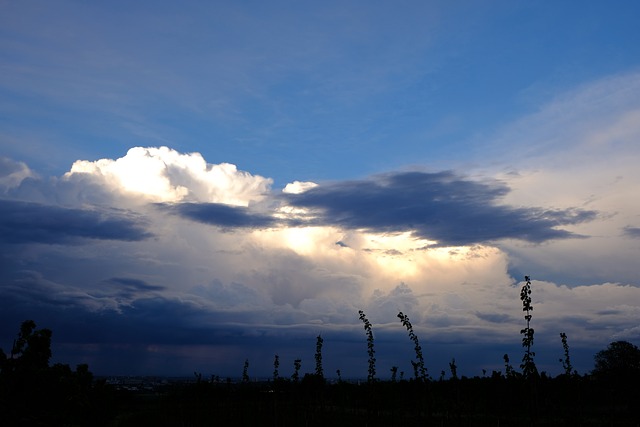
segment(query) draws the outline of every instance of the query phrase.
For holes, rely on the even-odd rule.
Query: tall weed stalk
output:
[[[297,383],[299,380],[300,371],[301,367],[301,358],[300,360],[299,358],[294,360],[294,371],[291,377],[294,383]]]
[[[534,329],[530,327],[530,324],[532,317],[531,313],[533,310],[531,294],[531,281],[529,276],[525,276],[525,283],[521,290],[520,296],[523,306],[523,311],[526,312],[524,317],[526,321],[526,327],[519,332],[523,335],[522,342],[522,346],[526,349],[520,366],[522,369],[523,376],[526,378],[530,378],[538,376],[538,372],[534,360],[535,353],[531,350],[534,340]]]
[[[375,382],[376,368],[375,366],[376,362],[374,346],[374,339],[372,331],[372,325],[366,316],[363,310],[359,310],[359,318],[364,324],[364,328],[366,332],[367,338],[368,360],[368,382]]]
[[[317,338],[315,358],[316,366],[315,374],[320,378],[324,378],[322,360],[322,353],[323,339],[320,334],[319,336],[318,334]]]
[[[242,383],[249,383],[249,376],[248,374],[249,362],[247,358],[244,363],[243,371],[242,376]]]
[[[426,381],[428,377],[427,374],[427,369],[425,368],[423,355],[422,350],[417,335],[414,333],[413,328],[408,316],[399,311],[397,316],[401,321],[406,328],[408,332],[410,338],[414,344],[414,348],[416,355],[417,362],[411,361],[414,371],[414,376],[416,380],[421,380]]]
[[[560,362],[562,362],[563,367],[567,376],[577,375],[577,371],[575,371],[571,363],[569,351],[569,347],[566,333],[562,332],[560,334],[564,352],[564,358],[559,359]]]
[[[279,364],[280,366],[279,356],[277,353],[274,357],[274,361],[273,363],[274,367],[273,376],[273,381],[276,382],[278,381],[279,375]]]

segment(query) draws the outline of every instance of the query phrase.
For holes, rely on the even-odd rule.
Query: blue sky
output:
[[[592,355],[615,339],[640,342],[640,284],[635,266],[640,252],[640,172],[640,49],[636,2],[442,2],[137,2],[4,2],[0,2],[0,203],[1,257],[0,348],[8,348],[20,322],[28,318],[54,330],[54,357],[74,363],[88,362],[96,373],[213,373],[238,376],[247,357],[256,375],[271,373],[273,354],[279,353],[283,367],[299,356],[310,371],[316,334],[325,336],[327,371],[366,376],[366,341],[357,313],[364,308],[377,333],[380,373],[395,365],[409,373],[412,347],[395,314],[408,313],[423,340],[427,365],[434,377],[455,357],[461,373],[472,375],[501,368],[505,351],[518,363],[522,317],[518,287],[525,274],[533,276],[534,325],[540,366],[552,373],[561,371],[559,332],[566,332],[582,373],[592,368]]]

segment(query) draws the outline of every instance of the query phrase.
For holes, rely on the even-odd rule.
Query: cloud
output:
[[[219,203],[241,206],[247,206],[252,202],[262,200],[269,191],[272,180],[237,170],[235,165],[224,163],[215,165],[207,163],[199,153],[182,154],[167,147],[153,148],[136,147],[129,150],[125,156],[116,160],[102,159],[94,162],[81,160],[74,162],[69,172],[65,175],[65,179],[72,179],[79,175],[88,175],[102,180],[111,188],[133,197],[142,197],[149,201],[162,202],[176,202],[181,201]]]
[[[319,184],[312,182],[305,182],[295,181],[292,183],[288,183],[283,190],[283,193],[295,194],[299,194],[317,186]]]
[[[71,3],[26,7],[15,1],[0,18],[7,35],[1,47],[11,60],[3,65],[4,119],[0,140],[6,152],[31,164],[0,158],[0,337],[10,343],[18,323],[31,316],[86,356],[97,373],[117,369],[109,357],[133,364],[140,372],[165,359],[187,372],[216,370],[225,357],[229,366],[248,357],[268,373],[274,351],[313,360],[313,338],[322,331],[328,351],[340,347],[348,354],[344,374],[365,365],[366,350],[356,310],[365,309],[381,339],[380,366],[408,365],[412,348],[395,315],[401,310],[410,315],[434,373],[455,356],[461,366],[480,363],[480,346],[489,341],[497,348],[496,367],[509,344],[519,353],[522,314],[517,283],[524,273],[534,277],[534,301],[537,354],[557,364],[559,327],[565,328],[572,344],[592,349],[614,336],[633,337],[637,332],[638,187],[640,182],[640,74],[636,71],[586,83],[533,108],[535,112],[503,127],[499,123],[524,108],[521,89],[535,73],[534,90],[551,80],[529,68],[527,76],[512,73],[490,109],[484,108],[492,84],[477,85],[475,80],[504,72],[504,58],[480,64],[484,47],[467,42],[497,21],[482,10],[469,27],[469,9],[426,3],[418,14],[414,5],[345,6],[280,10],[241,5],[197,7],[197,15],[180,5],[160,4],[152,14],[143,7],[124,14],[89,5],[81,10]],[[408,162],[450,162],[445,172],[391,172],[362,178],[383,163],[389,169]],[[45,169],[78,158],[67,173],[43,179],[30,169],[37,158]],[[178,143],[206,155],[144,145]],[[241,168],[293,182],[273,192],[274,181]],[[438,41],[452,40],[445,28],[462,30],[443,50]],[[574,80],[606,71],[610,66],[593,69]],[[335,173],[350,180],[319,182]],[[524,16],[519,9],[497,18]],[[472,171],[469,152],[479,155]],[[451,93],[451,77],[461,84]],[[566,71],[566,61],[552,68]],[[133,140],[138,145],[122,155]]]
[[[0,191],[5,192],[20,185],[21,182],[27,178],[34,177],[36,176],[24,162],[17,162],[5,157],[0,157]]]
[[[602,172],[616,173],[613,165],[632,163],[634,158],[628,154],[640,151],[636,142],[640,132],[638,117],[640,113],[640,71],[605,76],[598,80],[588,82],[558,94],[552,99],[539,106],[538,110],[504,126],[485,138],[480,145],[485,149],[483,155],[488,154],[496,163],[521,170],[555,170],[568,167],[571,172],[582,170],[585,176],[592,171],[591,166],[597,166],[598,175]],[[573,181],[582,177],[579,173],[564,174]],[[604,168],[603,159],[608,159]]]
[[[521,242],[507,240],[499,242],[499,247],[509,253],[513,272],[522,271],[556,282],[573,286],[589,283],[604,282],[637,283],[635,260],[639,255],[634,231],[640,206],[637,190],[640,180],[640,169],[636,166],[640,152],[640,73],[636,72],[608,76],[562,93],[547,103],[540,106],[538,111],[487,136],[481,144],[494,159],[491,165],[473,173],[498,178],[512,190],[504,195],[503,203],[514,206],[547,206],[562,210],[576,208],[598,212],[597,217],[592,220],[569,224],[562,228],[572,233],[590,236],[589,239],[564,239],[549,241],[538,247]]]
[[[628,237],[635,238],[640,238],[640,229],[639,227],[625,226],[623,230],[624,235]]]
[[[166,205],[158,204],[157,206],[161,209],[181,216],[188,219],[206,224],[227,228],[263,228],[275,225],[276,221],[273,217],[253,212],[244,207],[234,206],[216,203],[178,203],[180,204]]]
[[[107,283],[115,285],[118,288],[123,292],[128,295],[135,292],[161,291],[167,288],[163,286],[153,285],[148,283],[143,280],[123,277],[115,277],[108,280]]]
[[[481,182],[469,180],[452,172],[396,172],[377,176],[364,180],[332,183],[310,188],[300,194],[286,194],[287,204],[299,208],[309,209],[314,217],[310,222],[338,226],[350,229],[363,229],[381,232],[395,232],[412,231],[416,237],[433,240],[440,246],[457,246],[492,242],[502,239],[518,239],[538,243],[549,240],[582,237],[557,227],[585,222],[596,218],[596,211],[580,209],[555,209],[511,207],[497,203],[510,191],[506,185],[495,182]]]
[[[575,208],[555,209],[513,207],[498,203],[511,191],[505,184],[495,181],[474,181],[451,172],[394,172],[357,181],[347,181],[322,184],[297,181],[286,186],[279,198],[285,203],[274,211],[276,196],[270,193],[271,180],[239,171],[233,164],[209,165],[199,153],[183,154],[166,147],[154,148],[137,147],[129,150],[126,156],[115,160],[103,159],[95,162],[77,161],[59,183],[57,187],[72,186],[81,188],[87,185],[101,189],[90,194],[118,195],[132,201],[162,202],[157,205],[163,210],[194,221],[227,228],[262,228],[274,226],[283,220],[293,227],[308,225],[318,226],[325,225],[392,233],[412,231],[415,237],[429,239],[439,246],[455,246],[492,242],[502,239],[519,239],[535,243],[581,236],[560,227],[594,220],[596,211]]]
[[[92,239],[134,241],[146,239],[153,235],[146,229],[147,225],[143,219],[133,213],[109,209],[99,210],[95,209],[89,210],[74,209],[10,200],[0,200],[0,229],[4,243],[20,244],[26,243],[64,244],[77,243],[82,239]]]
[[[506,242],[518,239],[539,248],[584,235],[574,229],[603,220],[597,210],[577,207],[524,207],[509,200],[512,190],[504,181],[471,179],[454,172],[392,172],[359,180],[293,186],[285,193],[270,192],[269,180],[229,167],[219,182],[206,174],[215,168],[198,155],[184,155],[169,149],[142,149],[126,155],[127,161],[113,169],[120,159],[95,161],[61,177],[44,180],[31,175],[12,187],[0,202],[0,221],[7,250],[3,251],[0,289],[5,325],[36,316],[40,325],[64,330],[65,344],[86,356],[98,371],[114,366],[85,349],[87,337],[95,330],[93,341],[103,354],[116,354],[119,348],[134,362],[131,369],[142,370],[163,358],[197,361],[218,360],[221,366],[232,366],[220,360],[219,352],[237,359],[305,354],[305,342],[320,333],[340,352],[357,345],[358,309],[365,309],[381,342],[380,363],[399,366],[411,359],[411,345],[405,349],[406,333],[396,319],[398,310],[408,314],[430,355],[430,369],[452,358],[447,349],[456,346],[456,361],[472,360],[473,344],[493,343],[497,370],[507,346],[519,351],[521,313],[519,290],[508,270],[515,262]],[[592,346],[611,338],[612,328],[632,335],[636,288],[615,284],[570,287],[534,280],[535,329],[541,346],[554,347],[559,321],[572,340]],[[134,176],[130,169],[143,171],[163,184],[125,189],[123,182]],[[360,360],[355,353],[343,356],[355,370]],[[180,345],[203,353],[199,356],[176,350]],[[210,202],[213,193],[220,201]]]
[[[510,316],[505,314],[495,313],[483,313],[477,312],[476,315],[479,319],[494,323],[507,323],[505,322],[515,323],[515,319]]]

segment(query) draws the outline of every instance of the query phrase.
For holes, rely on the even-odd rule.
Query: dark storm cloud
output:
[[[215,203],[181,203],[172,205],[166,204],[156,204],[162,208],[167,209],[171,212],[185,218],[205,224],[227,228],[259,228],[272,226],[276,223],[273,218],[252,212],[246,207],[237,206]]]
[[[4,243],[36,243],[55,244],[74,243],[82,238],[108,240],[137,241],[145,239],[151,236],[141,219],[123,211],[113,210],[104,211],[76,209],[12,200],[0,200],[0,234]]]
[[[226,336],[232,327],[228,325],[220,326],[215,323],[223,324],[223,316],[232,321],[239,321],[243,316],[232,317],[224,313],[219,315],[191,302],[157,296],[136,298],[118,307],[108,303],[112,296],[92,296],[80,290],[46,282],[38,277],[33,276],[8,285],[0,283],[0,298],[2,305],[0,312],[0,341],[9,342],[21,321],[32,318],[37,324],[54,330],[57,339],[69,342],[117,343],[130,343],[197,344],[219,342],[221,336]]]
[[[16,325],[27,318],[33,318],[40,326],[52,329],[57,340],[69,342],[118,343],[147,343],[152,342],[172,344],[180,344],[198,342],[207,342],[206,338],[215,335],[210,331],[206,334],[202,334],[202,329],[191,325],[189,319],[194,317],[193,309],[182,307],[177,303],[171,303],[166,301],[156,302],[150,307],[148,302],[140,301],[141,307],[126,307],[121,314],[112,310],[90,311],[81,306],[72,306],[61,309],[55,305],[39,303],[30,312],[9,310],[0,316],[6,326],[0,330],[1,337],[6,341],[15,331]]]
[[[284,196],[289,205],[312,210],[309,222],[329,224],[352,229],[366,229],[381,232],[393,232],[412,231],[417,236],[438,241],[439,246],[457,246],[513,238],[537,243],[553,239],[579,237],[574,234],[555,227],[588,221],[595,218],[596,212],[577,209],[554,210],[531,207],[525,208],[499,205],[498,200],[509,192],[509,187],[496,182],[486,183],[469,180],[450,172],[429,173],[419,172],[406,172],[381,175],[366,180],[350,181],[321,185],[299,194],[288,194]]]
[[[62,296],[63,301],[55,295],[43,295],[42,290],[45,285],[32,278],[31,282],[9,287],[0,286],[0,299],[4,308],[0,311],[0,348],[7,348],[13,340],[21,322],[27,319],[33,319],[39,327],[44,327],[54,330],[54,342],[81,346],[85,343],[107,348],[112,345],[127,348],[131,346],[142,346],[137,357],[141,357],[147,344],[175,346],[188,345],[241,345],[247,347],[247,354],[254,354],[266,345],[273,345],[273,340],[283,333],[274,325],[265,325],[264,319],[270,318],[271,310],[267,308],[248,311],[234,311],[213,308],[209,305],[185,298],[168,298],[157,295],[137,298],[115,309],[111,307],[96,308],[86,304],[88,296]],[[288,340],[292,337],[307,337],[311,348],[317,326],[286,327]],[[113,355],[93,355],[97,368],[104,366]],[[125,356],[119,354],[119,367],[127,367],[133,354]],[[148,367],[141,367],[141,373],[147,372]],[[65,289],[54,289],[58,295]],[[33,292],[34,285],[41,292]],[[69,304],[74,297],[77,303]]]

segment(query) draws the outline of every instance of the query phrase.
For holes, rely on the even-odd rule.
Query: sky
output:
[[[84,363],[97,375],[241,375],[245,359],[252,377],[270,377],[275,353],[279,355],[281,376],[292,375],[294,359],[302,359],[301,373],[313,372],[316,337],[322,335],[324,375],[362,378],[367,376],[367,344],[359,309],[372,322],[379,378],[388,379],[393,365],[410,377],[414,346],[396,314],[407,314],[421,343],[429,375],[438,379],[454,357],[460,374],[474,377],[504,369],[504,353],[518,369],[523,353],[520,330],[526,326],[519,292],[525,275],[531,276],[535,359],[539,370],[555,375],[562,373],[560,332],[567,333],[573,365],[582,375],[593,369],[593,355],[618,339],[640,344],[640,168],[640,4],[633,1],[293,1],[80,2],[0,0],[0,347],[8,352],[23,319],[53,330],[53,362]]]

